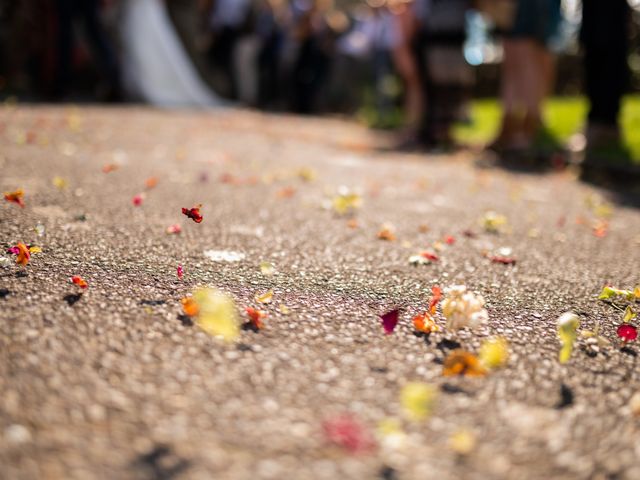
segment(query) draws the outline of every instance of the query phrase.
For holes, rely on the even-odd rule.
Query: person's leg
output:
[[[109,92],[106,92],[109,99],[114,99],[119,96],[119,68],[117,60],[109,39],[103,27],[99,17],[99,6],[97,0],[75,0],[77,9],[81,15],[84,25],[84,29],[96,62],[101,70],[107,81]]]
[[[621,99],[628,85],[629,69],[627,61],[628,45],[628,26],[630,10],[626,0],[612,0],[608,2],[602,2],[598,0],[583,0],[583,25],[581,35],[582,42],[584,49],[584,63],[586,92],[591,104],[588,116],[589,123],[605,125],[615,127],[617,123]]]
[[[58,26],[57,39],[57,59],[54,78],[54,97],[62,96],[70,86],[71,76],[71,63],[73,43],[73,0],[56,0]]]

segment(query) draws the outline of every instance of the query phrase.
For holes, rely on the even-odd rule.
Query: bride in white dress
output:
[[[207,107],[222,106],[226,103],[219,97],[203,82],[183,46],[171,22],[163,0],[124,0],[121,27],[122,51],[122,66],[123,86],[129,94],[153,105],[164,107]]]

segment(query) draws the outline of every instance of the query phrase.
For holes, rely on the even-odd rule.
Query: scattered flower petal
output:
[[[558,318],[557,322],[558,328],[558,335],[562,345],[559,355],[559,359],[560,363],[565,363],[570,359],[575,341],[577,336],[577,330],[580,325],[580,318],[575,314],[571,312],[566,312]]]
[[[451,245],[455,244],[455,239],[453,236],[449,235],[444,237],[444,241],[447,245]]]
[[[191,317],[196,316],[199,312],[199,307],[196,301],[191,297],[184,297],[181,301],[183,312],[186,316]]]
[[[134,206],[139,206],[143,203],[145,196],[145,195],[141,193],[134,196],[132,202]]]
[[[67,188],[67,181],[63,178],[59,176],[55,176],[52,180],[52,185],[58,189],[63,190]]]
[[[496,337],[483,341],[483,342],[480,348],[479,357],[483,365],[489,369],[496,369],[505,366],[508,361],[509,355],[509,348],[507,340],[502,337]]]
[[[477,357],[471,353],[460,349],[455,349],[444,359],[443,372],[443,376],[451,376],[462,375],[472,377],[478,377],[486,375],[487,372]]]
[[[246,312],[249,317],[251,323],[255,328],[259,330],[264,328],[264,324],[263,319],[269,315],[265,312],[251,307],[246,307]]]
[[[353,454],[367,453],[375,449],[376,443],[372,434],[351,414],[342,414],[326,420],[323,422],[322,427],[325,437],[329,442],[338,446]]]
[[[16,263],[24,267],[29,263],[31,255],[28,247],[23,243],[18,243],[17,245],[9,249],[7,252],[13,254],[17,256]]]
[[[269,290],[269,291],[263,294],[256,295],[255,298],[256,302],[264,304],[270,304],[272,301],[274,294],[273,290]]]
[[[166,232],[168,234],[180,234],[182,230],[181,225],[177,224],[174,224],[167,227]]]
[[[508,257],[504,256],[494,255],[495,256],[491,256],[487,257],[492,261],[490,262],[497,263],[507,265],[515,265],[517,261],[516,259],[512,257]]]
[[[404,412],[412,420],[419,421],[424,420],[430,416],[434,408],[435,402],[437,398],[437,390],[433,386],[418,382],[411,382],[403,387],[400,394],[400,402]]]
[[[267,276],[273,276],[275,273],[275,267],[272,263],[267,261],[264,261],[260,263],[260,270],[262,275]]]
[[[393,227],[389,225],[387,225],[382,227],[380,231],[377,234],[377,238],[382,240],[389,241],[395,241],[396,239],[396,235],[395,235]]]
[[[426,334],[430,334],[436,332],[440,330],[439,326],[435,322],[435,321],[429,312],[425,312],[414,316],[413,321],[414,328],[418,331]]]
[[[39,237],[42,237],[45,233],[45,228],[43,224],[38,223],[34,229],[36,233]]]
[[[483,325],[488,319],[488,314],[484,307],[484,301],[483,297],[467,290],[466,286],[454,286],[446,289],[445,292],[447,296],[444,300],[442,306],[442,311],[447,321],[447,328],[454,330],[458,330],[467,327],[474,329]]]
[[[209,288],[200,288],[193,292],[193,298],[199,307],[199,311],[195,323],[207,333],[213,336],[218,336],[228,342],[236,340],[240,334],[240,328],[235,303],[231,297],[215,289]]]
[[[70,282],[82,289],[87,289],[89,285],[87,281],[85,281],[82,277],[78,276],[72,276],[69,280],[71,281]]]
[[[435,315],[437,307],[442,298],[442,289],[437,285],[432,286],[432,296],[429,302],[429,311],[431,315]]]
[[[435,253],[428,251],[424,251],[420,253],[420,256],[432,262],[434,262],[439,261],[439,257]]]
[[[182,265],[178,265],[177,268],[177,275],[179,279],[182,279],[184,275],[184,270]]]
[[[391,311],[384,314],[380,316],[385,334],[388,335],[392,334],[397,325],[399,319],[399,315],[400,309],[395,309]]]
[[[448,443],[451,450],[460,455],[467,455],[472,452],[475,448],[477,443],[477,439],[475,434],[468,430],[459,430],[450,437]]]
[[[280,305],[279,303],[278,310],[284,315],[289,315],[291,311],[289,307],[286,305],[281,303]]]
[[[494,233],[499,233],[507,224],[507,218],[503,215],[497,213],[493,211],[488,211],[482,218],[480,223],[487,232]]]
[[[30,254],[37,254],[42,252],[42,248],[38,246],[31,246],[30,244],[29,249]]]
[[[290,187],[284,187],[276,192],[276,196],[279,198],[291,198],[295,195],[296,191],[297,190],[293,187],[289,186]]]
[[[351,213],[361,207],[362,203],[362,197],[355,193],[351,193],[347,188],[341,188],[338,195],[334,196],[332,200],[332,206],[335,212],[341,215]]]
[[[624,297],[625,299],[630,301],[639,297],[636,295],[636,291],[618,289],[610,286],[605,286],[602,290],[598,298],[598,299],[602,300],[606,300],[618,297]],[[640,287],[636,287],[637,290]]]
[[[184,208],[182,208],[182,213],[192,220],[196,223],[201,223],[203,219],[202,214],[201,216],[200,210],[203,206],[200,204],[195,206],[190,209]]]
[[[119,165],[115,163],[108,163],[102,166],[102,172],[106,174],[113,172],[119,168]]]
[[[4,195],[4,199],[9,202],[14,203],[18,205],[24,209],[25,205],[23,199],[24,195],[24,191],[22,189],[18,189],[12,192],[5,192]]]
[[[627,323],[636,318],[637,314],[631,306],[632,305],[628,305],[625,310],[623,318],[623,323]]]
[[[148,190],[150,190],[156,187],[158,183],[158,178],[154,176],[150,177],[145,180],[145,188]]]
[[[618,326],[617,333],[618,337],[622,339],[624,343],[636,340],[638,335],[637,328],[634,326],[626,323]]]

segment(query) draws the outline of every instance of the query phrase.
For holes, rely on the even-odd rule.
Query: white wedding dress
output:
[[[123,85],[128,94],[156,106],[165,107],[209,107],[222,106],[226,103],[219,97],[203,82],[183,46],[171,22],[163,0],[124,0],[121,27],[122,53],[122,67]]]

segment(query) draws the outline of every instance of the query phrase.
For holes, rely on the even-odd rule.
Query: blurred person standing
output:
[[[421,26],[416,45],[416,57],[422,73],[423,85],[423,114],[419,136],[421,142],[426,146],[450,148],[454,143],[451,136],[451,126],[465,115],[465,108],[474,80],[473,70],[464,59],[463,46],[466,36],[466,14],[470,6],[470,0],[416,0],[416,10]]]
[[[394,17],[397,25],[397,40],[392,50],[393,59],[396,70],[404,82],[404,98],[405,126],[400,138],[399,148],[413,148],[419,144],[418,134],[420,125],[426,106],[426,102],[415,49],[415,44],[419,27],[419,18],[424,17],[424,11],[421,15],[421,9],[428,7],[427,2],[411,0],[389,0],[389,10]]]
[[[511,7],[511,21],[506,21],[503,41],[504,55],[501,74],[501,98],[503,113],[499,134],[488,148],[499,153],[520,154],[528,155],[535,154],[536,143],[543,142],[545,133],[542,116],[542,107],[544,99],[551,93],[555,80],[555,56],[550,47],[559,30],[561,19],[561,0],[513,0],[513,5],[501,0],[505,8]]]
[[[629,27],[631,16],[631,10],[627,0],[610,0],[606,2],[599,0],[582,0],[583,17],[580,38],[584,53],[584,72],[586,93],[590,103],[586,131],[586,153],[583,165],[589,170],[600,166],[607,170],[629,163],[628,153],[622,145],[619,118],[622,97],[629,85],[630,71],[627,58],[629,47]]]
[[[94,58],[104,78],[104,84],[98,93],[102,100],[120,100],[120,76],[119,65],[111,43],[103,27],[100,17],[100,6],[98,0],[55,0],[58,24],[57,35],[57,52],[53,92],[54,98],[62,98],[67,94],[72,86],[72,64],[74,41],[74,25],[75,19],[81,21],[86,38],[89,42]]]
[[[213,37],[209,54],[212,64],[220,69],[220,73],[224,76],[226,85],[225,92],[227,97],[234,100],[238,98],[238,79],[236,73],[236,64],[237,46],[248,26],[252,5],[250,0],[207,0],[210,5],[209,23]]]

